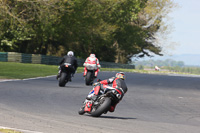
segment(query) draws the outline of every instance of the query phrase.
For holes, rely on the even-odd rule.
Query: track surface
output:
[[[118,105],[114,113],[107,113],[98,118],[94,118],[86,114],[82,116],[78,115],[78,111],[82,104],[82,102],[92,88],[91,86],[86,86],[81,73],[75,75],[72,82],[68,83],[65,87],[58,87],[58,83],[55,77],[44,78],[28,80],[24,80],[4,82],[0,82],[0,126],[16,128],[35,132],[52,133],[88,133],[92,132],[99,133],[136,133],[200,133],[200,78],[196,77],[164,76],[162,75],[154,75],[130,73],[126,73],[126,79],[128,90],[122,101]],[[115,72],[99,72],[99,78],[103,79],[111,77],[115,75]]]

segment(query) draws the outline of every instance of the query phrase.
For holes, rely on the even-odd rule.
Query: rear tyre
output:
[[[100,105],[99,106],[95,111],[90,114],[94,117],[98,117],[105,112],[106,112],[110,109],[111,103],[111,99],[109,97],[105,97],[103,103]]]
[[[89,70],[86,75],[85,81],[86,85],[91,85],[91,82],[92,74]]]
[[[67,77],[66,79],[67,75],[64,71],[63,73],[62,71],[61,76],[59,80],[59,85],[60,87],[64,87],[65,85],[68,81]]]

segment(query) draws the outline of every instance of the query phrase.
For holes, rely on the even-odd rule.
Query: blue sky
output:
[[[168,39],[166,40],[166,44],[169,46],[176,46],[173,49],[168,47],[163,47],[163,49],[167,49],[167,50],[163,52],[164,56],[160,56],[148,57],[137,59],[139,61],[152,59],[155,60],[161,60],[172,59],[178,61],[182,61],[187,65],[196,65],[200,66],[200,0],[173,0],[174,2],[178,4],[178,8],[176,8],[169,14],[168,14],[170,19],[166,21],[167,24],[171,24],[172,30],[170,34],[168,35]],[[162,43],[164,43],[165,41],[164,39]],[[174,44],[175,41],[175,45]]]
[[[173,26],[173,32],[171,32],[169,40],[174,42],[178,43],[178,44],[172,52],[174,54],[200,54],[200,0],[174,0],[175,3],[178,3],[179,7],[180,8],[176,9],[169,14],[169,16],[173,19],[169,20],[172,22]]]

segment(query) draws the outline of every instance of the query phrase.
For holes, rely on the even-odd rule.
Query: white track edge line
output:
[[[38,79],[50,77],[53,77],[57,75],[50,75],[52,76],[40,77],[33,78],[21,79],[9,79],[1,80],[0,82],[4,82],[13,81],[21,81],[19,80],[24,81],[29,80]]]

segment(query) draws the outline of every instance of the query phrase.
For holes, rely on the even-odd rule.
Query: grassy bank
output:
[[[21,132],[9,129],[0,129],[0,133],[23,133]]]
[[[36,64],[20,63],[10,62],[0,62],[0,79],[23,79],[27,78],[42,77],[52,75],[56,75],[58,71],[58,66],[54,65],[50,65]],[[128,69],[110,68],[101,68],[101,71],[117,71],[132,72],[137,70]],[[77,71],[78,73],[83,72],[84,68],[81,66],[80,68],[79,66]]]
[[[21,63],[5,62],[0,62],[0,78],[11,79],[20,79],[36,77],[41,76],[55,75],[56,74],[58,69],[57,66],[53,66],[49,65],[50,66],[38,64],[29,64]]]
[[[23,79],[28,78],[41,77],[53,75],[56,75],[58,71],[58,66],[54,65],[33,64],[23,63],[5,62],[4,62],[0,62],[0,79]],[[158,71],[150,70],[145,70],[129,69],[111,68],[101,68],[101,71],[115,71],[132,72],[140,73],[161,74],[167,74],[171,73],[176,74],[185,74],[185,73],[167,72]],[[84,67],[78,67],[77,73],[83,72]]]
[[[27,78],[42,77],[52,75],[56,75],[58,71],[58,66],[54,65],[50,65],[36,64],[20,63],[10,62],[0,62],[0,79],[23,79]],[[128,71],[124,69],[118,69],[106,68],[102,68],[101,71]],[[79,66],[77,71],[78,73],[83,72],[84,68]]]

